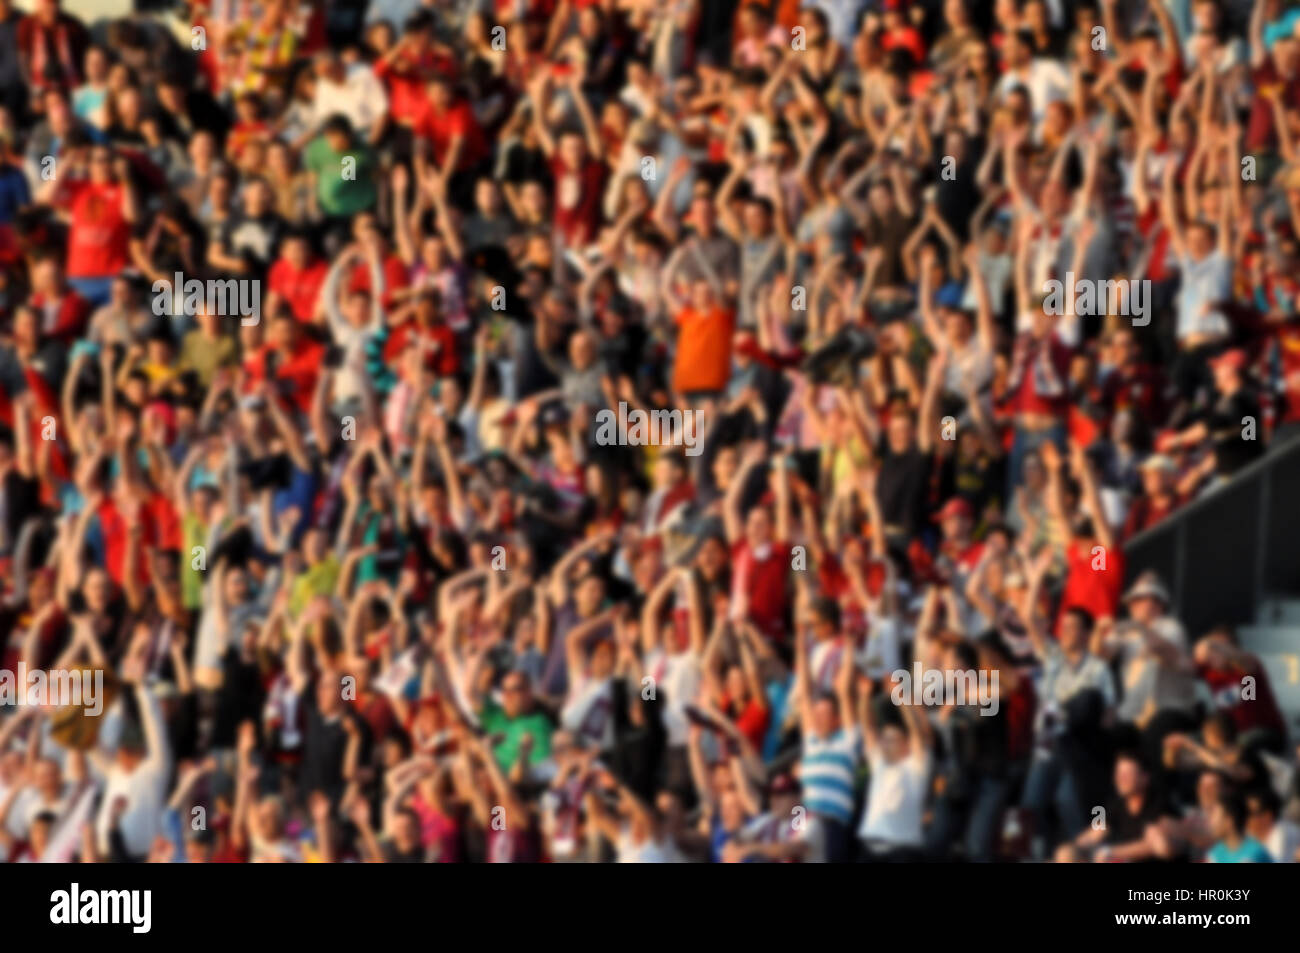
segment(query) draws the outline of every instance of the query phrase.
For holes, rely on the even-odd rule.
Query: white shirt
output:
[[[313,101],[313,123],[318,127],[332,115],[340,113],[347,117],[355,133],[364,138],[378,118],[387,111],[388,101],[384,88],[369,66],[362,64],[352,64],[346,68],[343,82],[337,83],[326,77],[317,77]]]
[[[865,841],[879,841],[898,846],[919,846],[922,842],[922,814],[925,801],[930,764],[929,753],[912,754],[891,765],[878,754],[870,760],[871,774],[868,799],[857,837]]]
[[[695,657],[688,652],[669,655],[661,649],[655,649],[648,653],[646,659],[646,672],[656,681],[656,698],[660,688],[666,693],[665,704],[662,713],[662,720],[667,736],[667,742],[670,747],[687,745],[690,724],[685,715],[685,707],[695,700],[700,682],[700,671]]]
[[[680,856],[675,856],[676,850],[670,850],[664,845],[650,839],[638,845],[632,843],[629,831],[624,830],[617,846],[617,863],[671,863],[680,861]]]
[[[613,743],[612,692],[611,679],[593,680],[584,678],[571,687],[570,697],[561,713],[562,726],[579,738],[581,744],[594,743],[603,749]]]
[[[1278,820],[1263,844],[1275,863],[1292,863],[1296,861],[1297,852],[1300,848],[1300,826],[1285,820]]]
[[[876,616],[871,619],[867,641],[857,660],[859,665],[871,679],[878,678],[901,668],[901,637],[899,624],[897,618]]]
[[[1068,99],[1070,94],[1070,77],[1065,68],[1057,61],[1045,58],[1035,58],[1021,70],[1005,73],[996,88],[995,95],[999,104],[1013,88],[1023,85],[1027,89],[1034,123],[1041,121],[1048,105],[1055,101]]]
[[[170,758],[160,705],[155,695],[147,690],[139,693],[143,729],[148,753],[130,773],[126,772],[114,761],[106,770],[104,791],[95,825],[96,838],[99,850],[105,857],[109,853],[115,803],[121,798],[125,798],[126,805],[118,823],[126,851],[137,857],[147,855],[154,839],[162,832],[162,819],[166,801],[166,785],[170,769]]]

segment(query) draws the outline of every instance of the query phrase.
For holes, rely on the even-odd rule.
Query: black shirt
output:
[[[932,457],[915,446],[903,453],[895,453],[883,439],[877,449],[881,461],[876,491],[883,521],[887,528],[898,527],[909,537],[915,536],[924,523],[928,487]]]
[[[1231,476],[1261,456],[1264,450],[1259,433],[1261,421],[1261,407],[1255,395],[1244,387],[1229,395],[1220,395],[1207,414],[1206,421],[1215,454],[1217,475]]]
[[[344,788],[343,767],[348,738],[343,722],[349,713],[342,711],[327,719],[319,709],[316,698],[316,684],[314,680],[304,692],[303,704],[306,723],[302,779],[305,793],[321,791],[336,802],[341,796]]]
[[[1130,812],[1127,803],[1124,799],[1114,798],[1106,805],[1106,831],[1105,844],[1109,846],[1117,846],[1134,842],[1142,839],[1148,826],[1156,822],[1167,813],[1158,797],[1149,790],[1144,796],[1141,806],[1136,812]]]

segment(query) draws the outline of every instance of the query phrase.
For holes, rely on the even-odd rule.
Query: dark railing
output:
[[[1166,520],[1130,540],[1125,546],[1126,574],[1130,580],[1146,569],[1155,570],[1169,588],[1176,612],[1190,632],[1201,632],[1218,623],[1241,624],[1255,622],[1256,609],[1265,595],[1300,594],[1300,474],[1300,440],[1288,440],[1236,475],[1229,484],[1184,506]]]

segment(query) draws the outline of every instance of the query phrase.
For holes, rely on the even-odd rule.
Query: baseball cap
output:
[[[1220,367],[1230,368],[1239,371],[1245,368],[1247,362],[1245,352],[1239,348],[1231,348],[1209,362],[1212,367],[1216,369]]]
[[[955,516],[964,516],[970,519],[973,515],[973,511],[969,502],[961,497],[953,497],[947,501],[935,515],[935,521],[942,521]]]

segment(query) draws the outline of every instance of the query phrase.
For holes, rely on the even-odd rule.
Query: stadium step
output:
[[[1255,653],[1276,652],[1300,652],[1300,626],[1290,625],[1265,624],[1238,628],[1238,635],[1242,648]]]
[[[1287,721],[1294,727],[1300,720],[1300,651],[1286,653],[1278,652],[1261,652],[1257,654],[1268,676],[1269,682],[1279,707]]]
[[[1279,624],[1300,627],[1300,599],[1286,596],[1268,596],[1261,601],[1256,614],[1256,621],[1262,625]]]
[[[1300,726],[1300,599],[1292,596],[1272,595],[1261,600],[1256,612],[1255,625],[1239,627],[1238,636],[1241,647],[1257,656],[1264,667],[1277,702],[1293,732]]]

